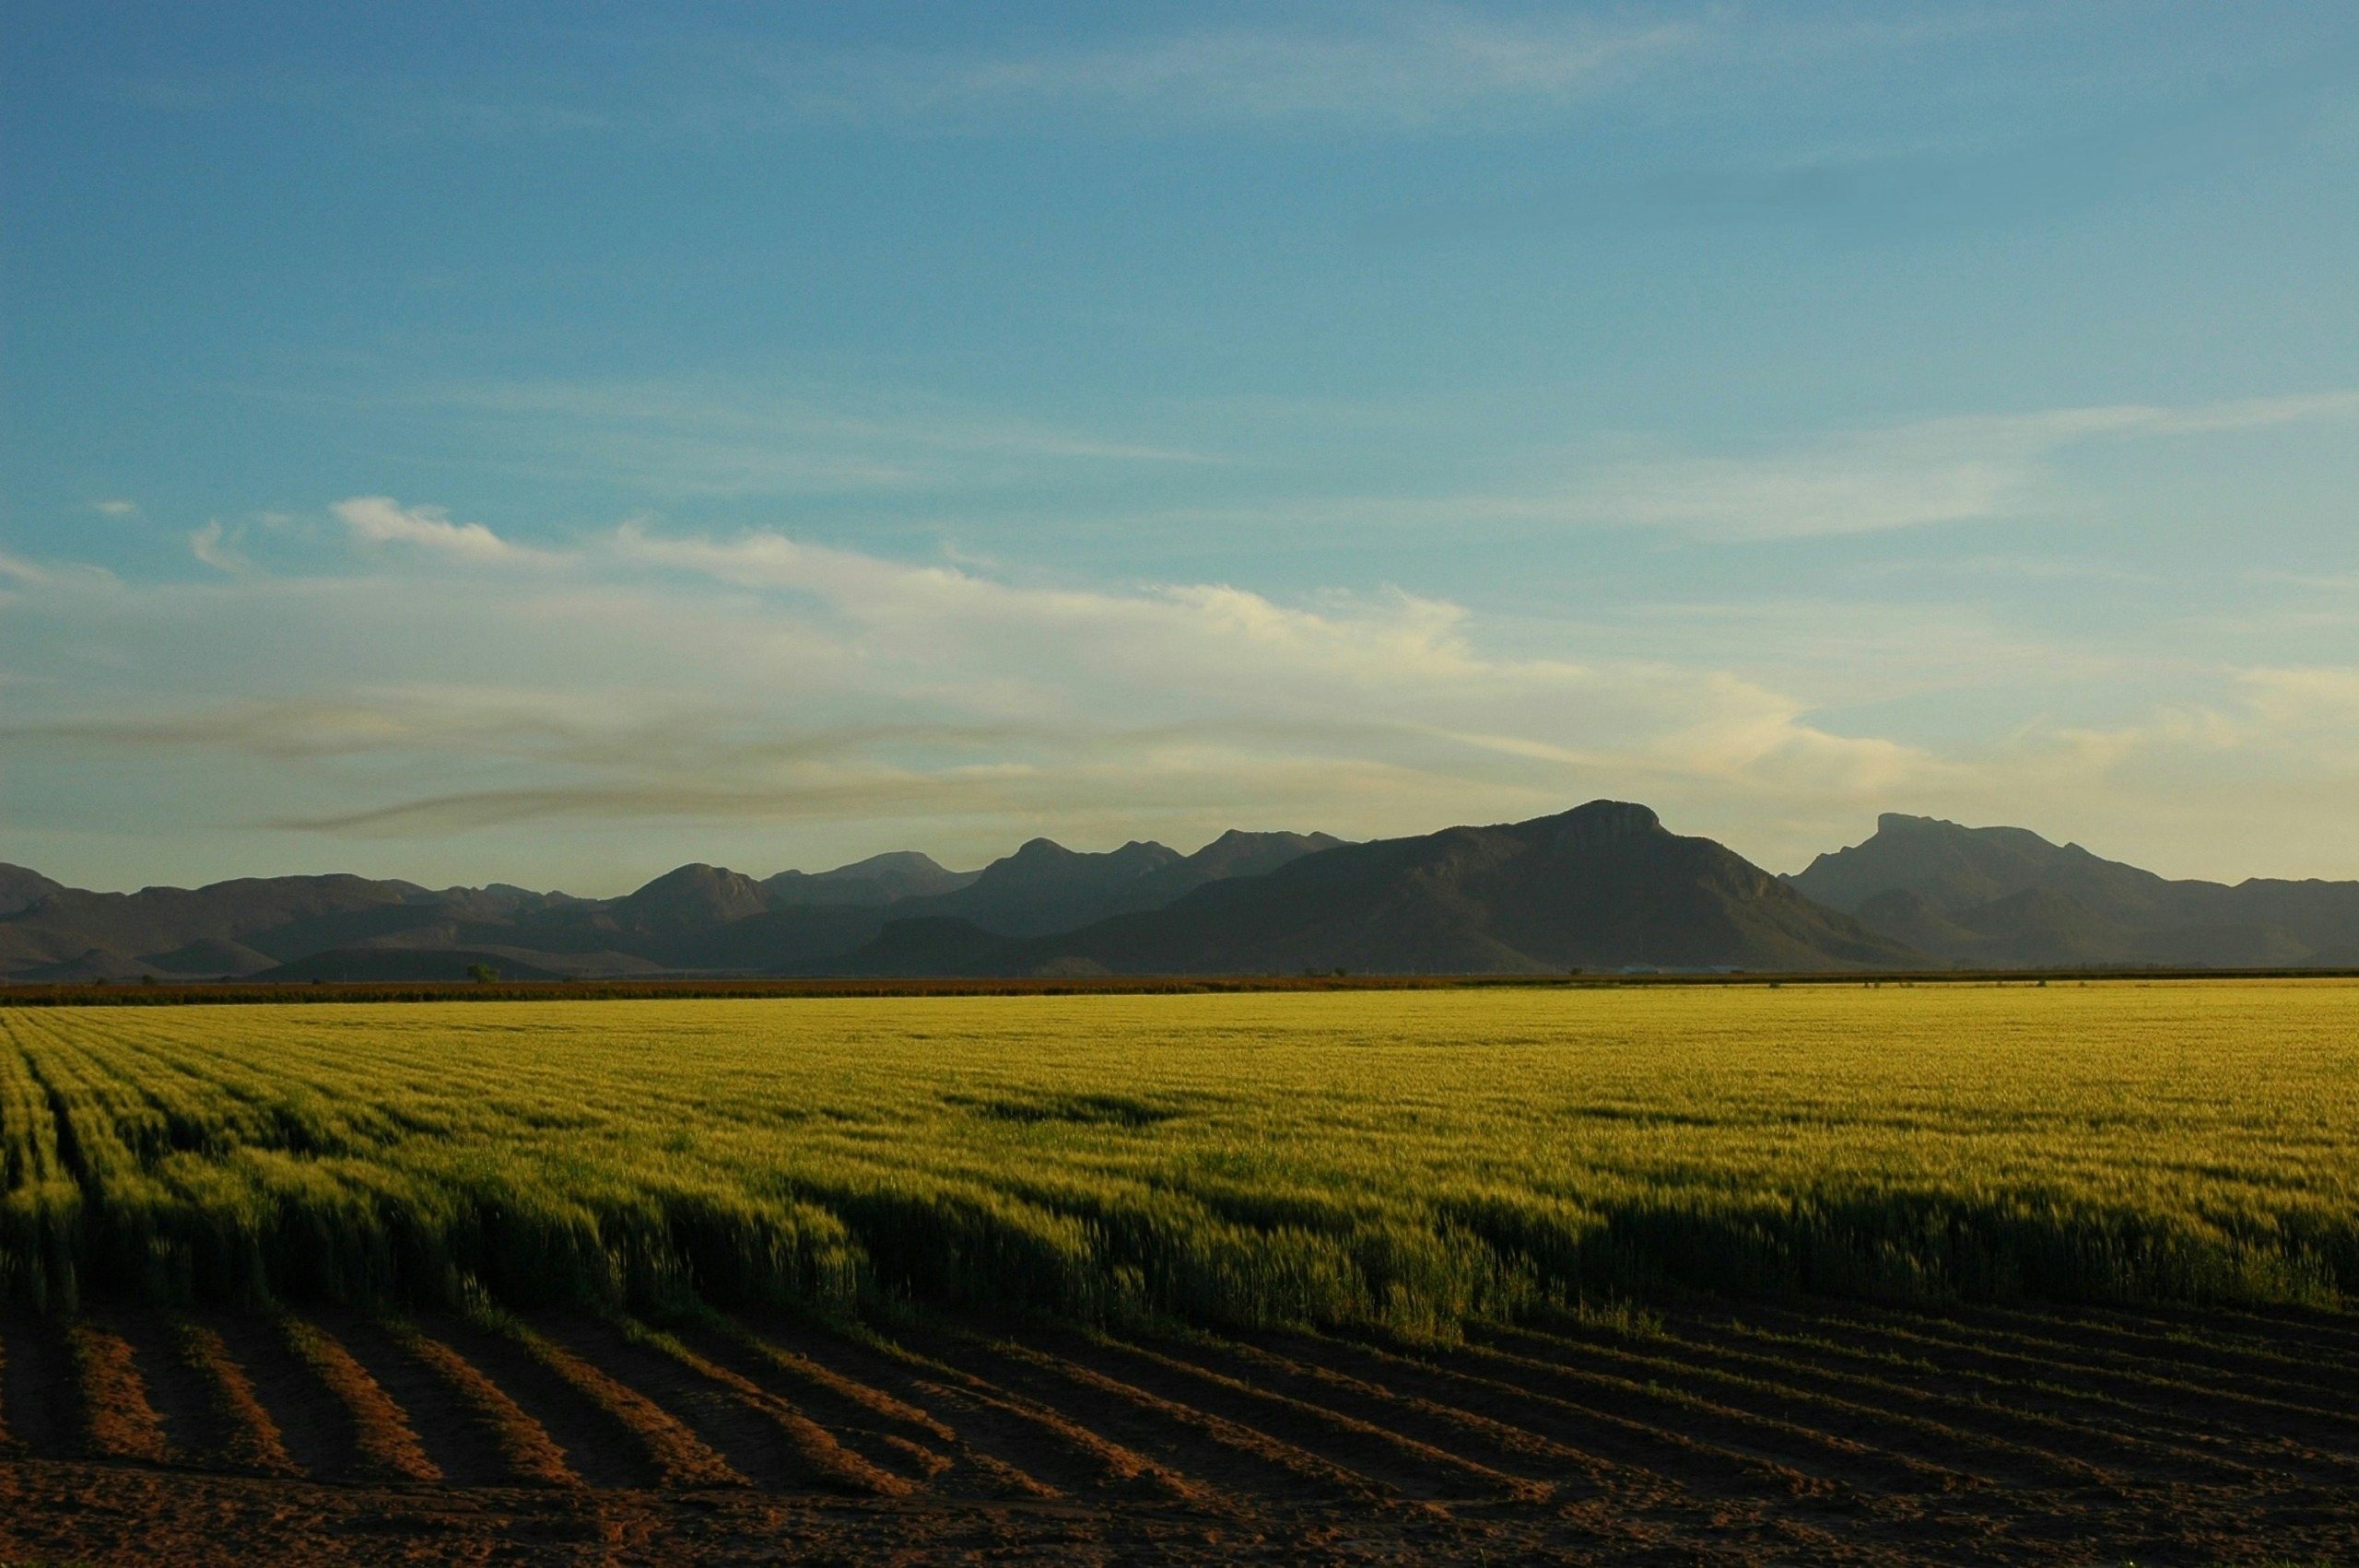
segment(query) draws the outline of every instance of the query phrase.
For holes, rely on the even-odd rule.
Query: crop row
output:
[[[835,1331],[791,1318],[696,1313],[663,1328],[617,1314],[182,1314],[117,1308],[61,1322],[0,1316],[0,1454],[104,1464],[144,1479],[135,1511],[68,1509],[45,1521],[101,1555],[131,1544],[88,1533],[147,1527],[178,1471],[398,1487],[405,1517],[437,1487],[498,1486],[495,1506],[441,1515],[444,1529],[477,1530],[514,1509],[594,1514],[613,1492],[694,1493],[699,1531],[753,1492],[889,1499],[896,1529],[914,1528],[928,1503],[1050,1504],[1059,1526],[1143,1504],[1156,1521],[1308,1539],[1344,1518],[1354,1532],[1420,1540],[1422,1558],[1542,1558],[1607,1545],[1693,1562],[2085,1562],[2087,1541],[2133,1539],[2164,1561],[2196,1560],[2231,1539],[2290,1561],[2341,1561],[2353,1541],[2359,1448],[2359,1336],[2337,1319],[2302,1313],[1920,1312],[1792,1303],[1773,1308],[1697,1305],[1633,1322],[1478,1331],[1452,1346],[1345,1335],[1107,1332],[934,1320]],[[278,1510],[340,1506],[335,1488],[292,1494],[264,1486],[235,1494]],[[0,1517],[0,1550],[30,1517]]]
[[[1675,1287],[1884,1298],[2338,1305],[2359,1291],[2359,986],[2295,983],[1950,990],[1872,989],[706,1001],[452,1006],[0,1011],[0,1294],[18,1305],[68,1312],[86,1300],[659,1309],[794,1305],[850,1316],[899,1302],[1034,1311],[1101,1324],[1367,1325],[1438,1337]]]

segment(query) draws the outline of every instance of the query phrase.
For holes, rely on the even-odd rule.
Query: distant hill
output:
[[[59,887],[0,920],[0,973],[45,970],[65,962],[99,969],[138,970],[144,955],[176,950],[203,940],[243,943],[279,962],[295,954],[273,951],[266,934],[293,928],[319,932],[312,951],[416,921],[407,902],[426,891],[412,884],[335,875],[235,880],[195,890],[152,886],[128,895]]]
[[[1790,883],[1822,904],[1855,914],[1865,926],[1964,966],[2036,967],[2135,965],[2244,967],[2345,965],[2359,952],[2359,883],[2253,879],[2232,885],[2202,881],[2175,881],[2016,827],[1968,827],[1937,819],[1885,813],[1874,836],[1860,844],[1821,856]]]
[[[346,875],[264,878],[120,894],[76,890],[22,867],[0,866],[0,980],[433,978],[487,962],[512,977],[646,976],[1378,972],[1496,973],[1665,969],[1830,970],[1902,967],[2359,966],[2359,883],[2173,881],[2028,832],[1887,813],[1866,842],[1821,856],[1796,877],[1774,878],[1713,840],[1671,834],[1644,805],[1602,801],[1549,817],[1357,845],[1318,834],[1230,831],[1189,855],[1148,840],[1093,854],[1037,838],[977,872],[953,872],[914,850],[879,855],[830,871],[757,876],[700,861],[680,866],[620,898],[587,899],[507,885],[438,888]]]
[[[65,891],[63,885],[35,872],[11,864],[0,863],[0,917],[16,913],[50,894]]]
[[[1071,851],[1045,838],[1031,839],[1014,854],[985,868],[968,887],[938,896],[903,900],[894,907],[894,918],[956,918],[999,935],[1026,936],[1066,931],[1117,914],[1161,907],[1198,887],[1230,878],[1261,875],[1300,857],[1335,847],[1343,841],[1323,834],[1230,832],[1188,857],[1158,843],[1133,841],[1113,851],[1096,854]]]
[[[997,939],[1067,930],[1114,912],[1155,907],[1215,879],[1256,872],[1339,841],[1323,835],[1230,833],[1188,857],[1159,845],[1134,844],[1103,854],[1074,853],[1042,838],[980,872],[950,872],[919,852],[893,852],[819,873],[786,872],[764,880],[701,862],[680,866],[619,899],[590,900],[503,885],[439,889],[346,875],[244,879],[192,889],[152,887],[127,895],[75,890],[21,867],[0,867],[0,977],[21,980],[201,978],[309,979],[331,968],[357,978],[428,978],[462,973],[468,963],[490,962],[513,977],[778,972],[847,953],[876,939],[888,915],[981,920]]]
[[[762,883],[772,907],[833,905],[882,905],[910,897],[937,895],[955,892],[975,882],[982,872],[947,871],[923,853],[900,851],[881,854],[827,872],[813,873],[787,870]]]
[[[1810,899],[1711,839],[1672,835],[1644,805],[1603,801],[1530,822],[1332,848],[1294,859],[1264,874],[1214,882],[1159,909],[1114,917],[1062,935],[988,944],[975,922],[887,925],[878,941],[837,961],[850,973],[1260,973],[1343,969],[1358,973],[1527,973],[1631,968],[1836,970],[1924,965],[1924,955]]]

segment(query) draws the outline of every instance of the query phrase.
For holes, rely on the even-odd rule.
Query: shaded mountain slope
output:
[[[947,871],[927,855],[912,851],[897,851],[878,855],[827,872],[811,873],[790,870],[766,879],[762,884],[772,907],[812,905],[884,905],[904,898],[937,895],[955,892],[974,883],[981,872]]]
[[[13,914],[29,906],[48,895],[65,891],[64,885],[27,868],[0,862],[0,917]]]
[[[1321,835],[1229,833],[1190,857],[1158,845],[1133,844],[1104,855],[1078,854],[1040,839],[980,872],[951,872],[922,854],[897,851],[819,873],[784,872],[765,881],[701,862],[680,866],[618,899],[588,900],[500,884],[429,890],[413,883],[344,875],[236,880],[195,889],[147,888],[133,895],[79,891],[22,868],[0,867],[0,906],[19,897],[22,907],[0,913],[0,976],[20,979],[313,977],[305,961],[323,954],[358,978],[428,977],[492,960],[512,976],[775,972],[859,947],[878,936],[887,916],[982,917],[1003,936],[1068,930],[1111,912],[1156,907],[1215,878],[1256,872],[1337,841]]]
[[[400,906],[425,890],[405,883],[378,882],[349,875],[234,880],[194,890],[155,886],[126,895],[60,887],[8,918],[7,923],[83,937],[87,944],[137,955],[174,948],[203,938],[240,941],[298,922]]]
[[[2174,884],[2154,873],[2097,857],[2076,844],[2055,845],[2028,830],[2006,826],[1969,828],[1937,819],[1888,813],[1879,815],[1876,834],[1861,844],[1818,856],[1805,871],[1789,880],[1807,895],[1832,907],[1854,912],[1871,897],[1896,887],[1918,894],[1935,908],[1955,913],[2034,888],[2064,894],[2099,917],[2133,925],[2149,920],[2168,905]]]
[[[572,977],[564,972],[544,968],[511,955],[480,950],[441,949],[350,948],[318,953],[252,977],[257,981],[452,981],[470,979],[469,967],[478,965],[487,965],[505,980],[546,980]]]
[[[1600,801],[1559,815],[1502,826],[1453,828],[1425,837],[1344,846],[1293,859],[1270,873],[1208,883],[1162,909],[1114,917],[1064,935],[980,947],[973,927],[886,928],[877,942],[840,961],[851,973],[1251,973],[1336,968],[1376,973],[1522,973],[1634,966],[1814,970],[1921,965],[1924,956],[1812,901],[1712,840],[1671,835],[1646,806]]]
[[[2271,966],[2326,964],[2359,946],[2359,883],[2253,879],[2236,884],[2170,879],[2013,827],[1971,828],[1936,819],[1885,813],[1874,836],[1861,844],[1819,857],[1790,883],[1819,902],[1855,913],[1864,925],[1953,963],[1969,966],[2058,967],[2077,965]]]
[[[970,885],[945,895],[903,900],[893,907],[893,918],[956,918],[999,935],[1029,936],[1069,930],[1117,914],[1160,907],[1200,886],[1234,877],[1257,875],[1342,842],[1324,834],[1231,832],[1187,857],[1159,843],[1133,841],[1113,851],[1095,854],[1071,850],[1039,837],[984,869]]]

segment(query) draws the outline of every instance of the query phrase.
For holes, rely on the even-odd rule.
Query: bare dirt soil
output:
[[[878,1562],[2334,1563],[2359,1562],[2359,1326],[2334,1315],[1981,1308],[1936,1313],[1790,1300],[1686,1305],[1643,1329],[1484,1330],[1449,1348],[1310,1336],[1093,1336],[1020,1324],[948,1323],[858,1334],[759,1317],[658,1333],[583,1315],[538,1316],[511,1333],[442,1316],[403,1322],[337,1311],[290,1320],[105,1311],[76,1323],[0,1322],[0,1563]]]

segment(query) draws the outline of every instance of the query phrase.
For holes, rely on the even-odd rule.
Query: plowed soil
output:
[[[0,1562],[973,1562],[2294,1563],[2359,1562],[2359,1327],[2336,1315],[2013,1309],[1920,1311],[1788,1301],[1689,1305],[1642,1329],[1486,1329],[1448,1348],[1311,1335],[1090,1335],[1028,1325],[935,1321],[921,1328],[844,1334],[783,1319],[741,1318],[667,1332],[582,1316],[537,1316],[506,1332],[453,1319],[170,1317],[113,1310],[82,1323],[0,1322]]]

